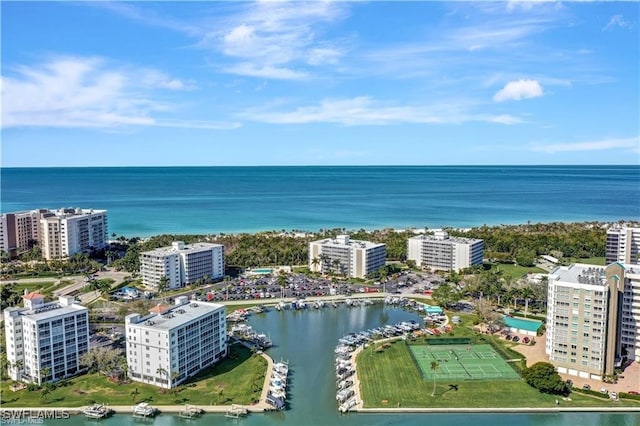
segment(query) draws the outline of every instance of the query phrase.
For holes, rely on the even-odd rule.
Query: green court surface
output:
[[[477,345],[472,343],[471,345],[444,345],[440,346],[424,345],[410,345],[409,348],[415,362],[426,380],[432,380],[435,373],[435,380],[449,380],[453,379],[462,380],[505,379],[511,380],[520,378],[518,373],[511,367],[507,363],[490,345],[486,344]],[[431,369],[431,361],[437,361],[438,367],[434,373]]]

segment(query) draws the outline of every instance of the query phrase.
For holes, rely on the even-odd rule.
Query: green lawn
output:
[[[432,398],[433,382],[423,379],[411,356],[407,347],[403,341],[396,341],[383,351],[377,352],[374,346],[369,347],[357,357],[358,377],[361,383],[361,390],[365,408],[397,407],[399,403],[402,407],[452,408],[467,407],[477,408],[486,407],[554,407],[557,396],[542,394],[529,386],[522,380],[484,380],[441,382],[436,382],[436,395]],[[616,402],[580,394],[572,393],[569,401],[560,400],[561,406],[582,407],[634,406],[640,408],[640,403],[624,400]],[[458,385],[456,389],[448,385]]]
[[[509,276],[515,279],[519,279],[528,274],[529,273],[547,273],[547,271],[537,267],[526,267],[518,265],[512,264],[503,264],[501,263],[492,265],[491,269],[501,271],[505,276]]]
[[[248,405],[259,399],[264,382],[267,364],[265,359],[258,355],[252,355],[248,349],[235,344],[232,349],[235,358],[226,360],[220,364],[204,371],[185,385],[179,387],[180,392],[174,394],[153,386],[135,382],[119,385],[110,381],[104,376],[97,374],[88,374],[68,380],[65,385],[55,388],[43,401],[41,391],[25,391],[13,392],[9,389],[10,383],[2,382],[2,399],[1,403],[3,407],[31,407],[42,406],[53,407],[58,406],[71,407],[88,405],[94,402],[105,403],[112,405],[127,405],[143,401],[158,405],[188,404],[201,405],[220,405],[237,404]]]
[[[589,258],[563,258],[562,261],[563,265],[565,262],[566,264],[577,263],[590,264],[594,265],[605,266],[605,257],[591,257]]]

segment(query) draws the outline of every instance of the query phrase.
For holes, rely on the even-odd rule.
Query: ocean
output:
[[[315,231],[335,228],[356,229],[468,227],[519,223],[640,220],[640,166],[326,166],[274,167],[107,167],[85,168],[1,168],[1,212],[8,212],[38,208],[78,207],[108,210],[109,234],[144,237],[161,234],[212,234],[288,230]]]

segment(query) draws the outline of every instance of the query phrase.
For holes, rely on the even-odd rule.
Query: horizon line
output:
[[[629,163],[625,164],[596,163],[584,164],[566,163],[568,164],[546,164],[542,163],[540,164],[324,164],[320,165],[316,164],[285,165],[279,164],[252,165],[248,164],[244,165],[140,165],[35,165],[13,166],[0,166],[0,169],[30,169],[37,168],[41,169],[54,168],[157,168],[222,168],[245,167],[257,168],[264,167],[280,167],[284,168],[291,167],[365,167],[597,167],[607,166],[612,167],[640,167],[640,164]]]

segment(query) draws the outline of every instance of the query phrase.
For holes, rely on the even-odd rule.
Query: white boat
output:
[[[339,406],[339,411],[343,413],[347,412],[348,411],[352,408],[357,405],[357,401],[355,398],[355,397],[346,401],[346,402]]]
[[[150,417],[155,416],[157,410],[146,402],[142,402],[132,407],[133,415],[135,417]]]
[[[278,362],[280,363],[275,363],[273,366],[273,370],[279,374],[286,376],[288,374],[288,370],[289,368],[287,363],[283,362]]]
[[[225,414],[225,417],[236,418],[245,417],[248,413],[248,409],[242,406],[234,404],[232,404],[231,408],[229,408]]]
[[[336,396],[336,400],[341,404],[345,402],[355,394],[354,390],[350,388],[345,388],[337,392]]]
[[[184,408],[178,413],[178,416],[182,418],[191,419],[196,418],[204,414],[204,410],[192,405],[186,404]]]
[[[94,404],[89,406],[82,410],[87,418],[95,419],[99,419],[107,417],[114,411],[102,404]]]

